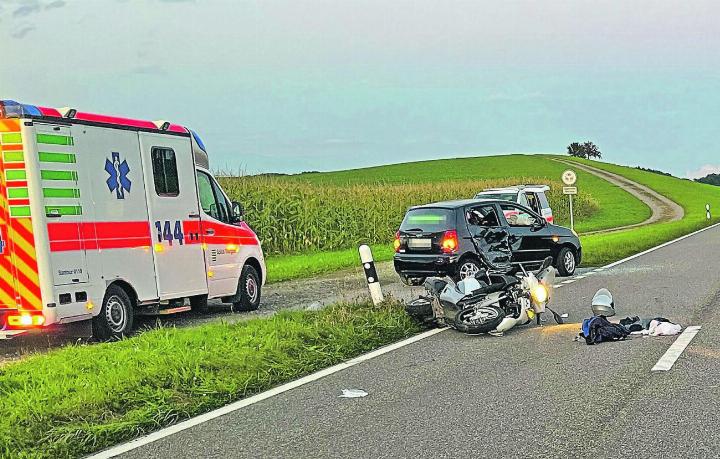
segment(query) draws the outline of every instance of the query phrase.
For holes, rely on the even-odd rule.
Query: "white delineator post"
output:
[[[712,217],[711,212],[710,204],[706,204],[706,214],[707,220],[711,220]]]
[[[367,245],[361,245],[359,248],[359,252],[361,261],[373,303],[377,305],[382,302],[384,298],[376,271],[375,264],[370,247]]]

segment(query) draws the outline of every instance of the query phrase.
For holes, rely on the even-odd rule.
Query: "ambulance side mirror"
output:
[[[244,209],[242,205],[240,203],[233,201],[232,204],[232,223],[237,223],[243,221],[244,213]]]

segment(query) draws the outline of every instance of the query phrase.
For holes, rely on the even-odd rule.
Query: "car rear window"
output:
[[[480,193],[475,197],[483,199],[494,199],[515,202],[517,201],[517,193]]]
[[[421,208],[408,211],[400,227],[400,231],[413,231],[436,232],[453,229],[454,225],[453,217],[455,212],[451,209],[433,208]]]

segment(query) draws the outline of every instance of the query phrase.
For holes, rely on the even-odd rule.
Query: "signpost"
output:
[[[577,174],[572,170],[565,170],[561,177],[563,183],[568,186],[563,187],[563,194],[568,195],[569,199],[570,221],[570,228],[574,231],[573,199],[573,195],[577,195],[577,188],[578,187],[574,186],[577,180]]]

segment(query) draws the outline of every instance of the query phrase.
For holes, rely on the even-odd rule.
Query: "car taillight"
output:
[[[453,253],[457,251],[459,244],[458,238],[456,230],[445,231],[441,243],[441,248],[443,253]]]
[[[400,233],[398,230],[395,235],[394,244],[393,242],[395,252],[399,252],[401,244],[400,237]]]

